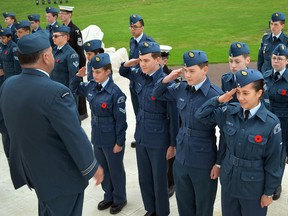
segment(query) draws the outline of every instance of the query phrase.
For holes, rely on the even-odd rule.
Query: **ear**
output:
[[[204,66],[203,70],[206,75],[208,71],[208,66]]]
[[[250,56],[249,56],[245,58],[245,64],[248,65],[249,64],[251,59],[250,60]]]
[[[263,89],[261,89],[257,92],[256,96],[257,94],[257,97],[261,98],[259,97],[261,97],[263,93]]]

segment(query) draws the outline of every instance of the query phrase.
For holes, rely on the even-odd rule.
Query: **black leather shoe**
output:
[[[273,198],[272,196],[273,200],[278,200],[280,198],[282,190],[282,186],[281,185],[276,188],[276,189],[273,193]]]
[[[80,120],[82,121],[87,118],[88,118],[88,114],[86,113],[87,114],[80,115]]]
[[[131,148],[135,148],[136,146],[136,141],[132,141],[131,144]]]
[[[104,210],[110,207],[113,203],[112,201],[108,201],[102,200],[102,201],[98,203],[98,210]]]
[[[110,214],[116,214],[120,212],[123,208],[123,207],[127,205],[127,201],[122,202],[124,203],[118,204],[112,204],[110,208]]]
[[[175,191],[175,187],[174,186],[170,186],[168,189],[168,196],[169,198],[173,196]]]
[[[154,212],[148,212],[143,216],[156,216],[156,213]]]

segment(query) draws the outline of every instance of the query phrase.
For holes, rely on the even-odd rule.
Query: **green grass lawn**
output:
[[[104,33],[103,41],[106,47],[113,47],[117,48],[126,47],[128,50],[130,34],[128,27],[129,23],[129,16],[135,13],[141,15],[145,22],[145,32],[156,40],[160,44],[165,44],[173,47],[170,60],[168,65],[177,65],[182,64],[182,56],[185,51],[192,49],[199,49],[207,52],[210,63],[228,62],[227,58],[229,46],[232,42],[239,41],[247,43],[250,45],[252,61],[256,61],[258,50],[263,33],[268,30],[268,22],[273,12],[279,11],[285,12],[288,17],[287,7],[288,7],[287,1],[249,0],[236,1],[238,0],[225,0],[138,0],[69,0],[69,5],[75,6],[73,13],[73,22],[82,29],[92,24],[98,25]],[[33,13],[38,13],[41,15],[42,27],[46,26],[45,9],[46,5],[41,5],[36,6],[35,0],[15,0],[11,1],[1,1],[1,11],[15,12],[19,20],[27,19],[27,15]],[[3,19],[1,23],[4,27]],[[57,6],[52,3],[51,6]]]

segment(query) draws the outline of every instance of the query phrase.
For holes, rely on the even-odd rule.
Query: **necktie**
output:
[[[196,90],[195,87],[196,86],[189,86],[190,89],[193,94]]]
[[[52,25],[49,25],[49,30],[51,33],[52,29]]]
[[[274,44],[277,40],[277,37],[275,36],[273,36],[273,42]]]
[[[250,111],[249,110],[245,110],[244,113],[244,120],[247,120],[249,117]]]
[[[280,74],[277,70],[274,74],[274,79],[275,81],[278,80]]]
[[[102,87],[101,83],[98,83],[97,88],[98,91],[101,91],[103,87]]]
[[[137,45],[138,44],[137,40],[134,39],[134,44]]]

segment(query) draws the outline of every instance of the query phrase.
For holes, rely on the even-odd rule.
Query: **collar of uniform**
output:
[[[222,76],[225,76],[225,80],[226,82],[233,81],[233,76],[234,74],[230,71],[226,73]]]
[[[264,104],[260,102],[261,104],[255,115],[256,116],[260,118],[258,119],[260,119],[264,122],[266,121],[267,115],[267,110],[264,105]]]
[[[103,85],[104,83],[103,88],[103,90],[106,89],[104,90],[110,94],[112,94],[113,88],[112,82],[113,84],[113,82],[111,78],[108,78],[108,82],[106,79],[107,82],[106,85],[104,81]]]
[[[286,81],[287,83],[288,81],[288,69],[286,68],[283,73],[282,76]]]
[[[59,50],[62,50],[65,54],[65,52],[68,48],[69,47],[69,43],[68,42]]]
[[[13,43],[13,42],[12,38],[6,45],[7,47],[11,47]]]
[[[158,70],[157,71],[153,73],[151,77],[152,77],[153,83],[156,83],[162,74],[166,74],[163,72],[163,68],[159,65],[160,66]]]
[[[70,31],[71,31],[71,27],[74,25],[71,19],[69,23],[67,26],[70,27]],[[64,25],[64,24],[63,23],[63,25]]]
[[[206,76],[206,80],[204,82],[200,87],[198,90],[197,87],[195,87],[197,91],[201,90],[204,95],[207,96],[208,93],[210,89],[211,83],[208,77],[209,76]]]
[[[46,76],[48,75],[44,73],[44,72],[37,69],[31,68],[23,68],[22,70],[22,74],[27,74],[40,76],[45,78],[49,78],[49,76]]]
[[[142,32],[140,36],[136,38],[134,37],[133,37],[135,41],[136,39],[137,43],[139,43],[143,37],[144,33]]]

